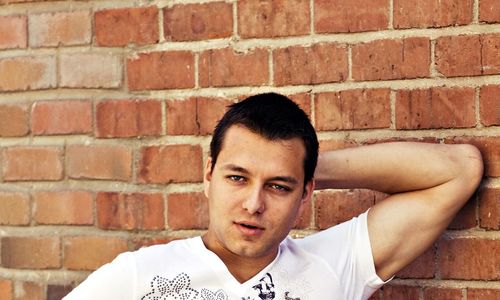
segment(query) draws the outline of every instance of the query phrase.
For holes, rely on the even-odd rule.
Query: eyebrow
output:
[[[227,164],[222,167],[223,170],[225,170],[237,172],[244,174],[249,174],[250,172],[246,169],[240,166],[233,164]],[[295,178],[291,176],[274,176],[276,177],[272,177],[267,181],[280,181],[292,184],[298,184],[298,180]]]

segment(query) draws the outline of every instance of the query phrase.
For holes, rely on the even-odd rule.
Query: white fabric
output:
[[[353,300],[366,299],[384,283],[376,274],[372,256],[367,227],[367,212],[357,218],[299,240],[288,238],[281,243],[279,253],[275,260],[258,274],[244,283],[240,283],[230,274],[222,261],[212,252],[205,247],[200,237],[171,242],[165,245],[156,245],[133,252],[121,253],[112,263],[105,265],[88,277],[83,283],[67,296],[65,300],[86,299],[125,300],[129,299],[154,300],[173,299],[186,300],[247,300],[270,299],[306,300],[339,299]]]

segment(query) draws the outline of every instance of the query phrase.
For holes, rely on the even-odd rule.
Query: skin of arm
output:
[[[382,280],[387,280],[425,251],[439,236],[444,231],[455,215],[471,196],[479,185],[483,171],[483,164],[480,152],[472,145],[451,145],[409,142],[395,142],[378,144],[327,152],[320,154],[315,174],[316,189],[333,188],[337,189],[356,188],[367,188],[391,194],[388,198],[371,208],[368,215],[368,228],[375,266],[378,275]]]

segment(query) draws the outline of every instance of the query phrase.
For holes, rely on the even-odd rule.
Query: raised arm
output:
[[[472,195],[481,180],[483,169],[481,155],[475,147],[470,145],[449,145],[407,142],[386,143],[327,152],[320,155],[315,175],[316,188],[368,188],[391,194],[387,199],[374,206],[368,213],[368,230],[377,274],[384,280],[388,279],[426,250],[446,228],[458,211]]]

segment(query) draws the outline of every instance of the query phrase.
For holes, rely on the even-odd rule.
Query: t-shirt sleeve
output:
[[[374,292],[385,283],[376,273],[374,263],[368,232],[367,217],[367,211],[357,217],[333,227],[307,237],[297,242],[307,251],[317,255],[324,259],[337,275],[345,292],[347,299],[367,299]]]
[[[104,265],[88,276],[88,278],[84,281],[65,297],[62,300],[117,300],[136,299],[135,283],[136,271],[134,256],[129,252],[118,255],[111,263]]]

